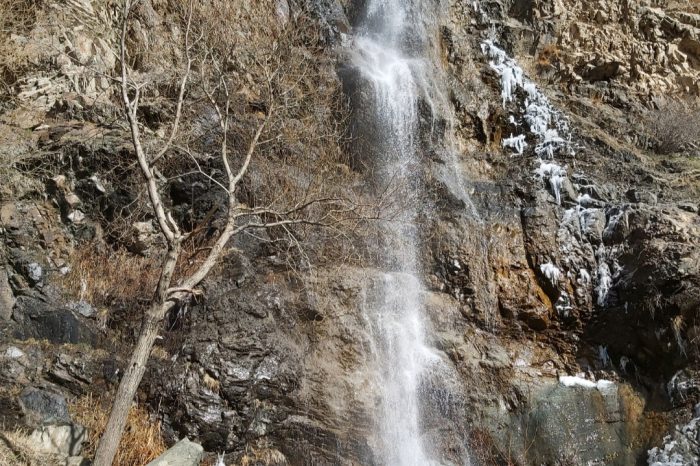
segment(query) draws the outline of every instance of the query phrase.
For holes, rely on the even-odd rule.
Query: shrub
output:
[[[696,102],[677,100],[665,100],[658,104],[658,108],[650,113],[646,120],[647,133],[656,152],[664,155],[689,151],[695,151],[699,149],[700,133],[700,126],[697,121],[697,117],[700,111],[700,105]]]
[[[548,66],[559,61],[560,59],[561,50],[557,44],[550,43],[543,46],[539,53],[537,57],[537,64],[541,66]]]

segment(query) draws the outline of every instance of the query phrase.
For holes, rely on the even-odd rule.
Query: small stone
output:
[[[5,356],[10,359],[18,359],[26,355],[25,354],[24,352],[18,348],[14,346],[12,346],[7,348],[5,352]]]
[[[102,193],[106,193],[106,190],[96,175],[92,175],[90,178],[91,181],[93,181],[95,188]]]
[[[184,438],[156,459],[147,464],[147,466],[199,466],[202,459],[204,450],[202,446],[196,443],[190,441],[186,438]]]
[[[27,265],[27,275],[30,280],[35,284],[41,282],[43,275],[43,269],[38,263],[34,262]]]
[[[290,9],[287,0],[277,0],[276,5],[276,11],[279,22],[284,26],[288,23],[290,15]]]
[[[70,221],[77,224],[82,222],[85,218],[85,214],[79,210],[74,210],[67,216]]]
[[[86,302],[81,300],[82,301],[73,302],[68,304],[67,307],[71,310],[78,313],[83,316],[89,318],[95,315],[97,311],[93,306]]]
[[[74,208],[78,206],[81,202],[80,198],[75,194],[74,193],[70,193],[65,196],[65,201],[69,207]]]
[[[8,280],[7,272],[4,268],[0,268],[0,320],[8,320],[11,318],[12,310],[16,301]]]
[[[66,465],[64,466],[88,466],[90,463],[84,457],[80,456],[71,456],[66,459],[64,464]]]

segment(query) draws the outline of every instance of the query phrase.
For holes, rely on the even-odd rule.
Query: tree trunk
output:
[[[174,307],[175,301],[167,299],[168,291],[180,253],[180,249],[182,238],[178,236],[169,246],[162,268],[153,303],[146,313],[137,342],[116,393],[108,421],[101,439],[92,466],[111,466],[117,451],[133,400],[145,372],[147,362],[151,351],[160,329],[161,322],[169,310]]]
[[[158,304],[153,305],[146,315],[138,340],[118,388],[107,425],[100,441],[93,464],[93,466],[111,466],[119,444],[135,394],[144,374],[151,350],[158,335],[162,318],[172,305],[168,303]]]

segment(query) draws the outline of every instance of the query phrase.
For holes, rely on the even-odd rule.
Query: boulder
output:
[[[32,426],[41,426],[55,424],[66,424],[70,423],[70,417],[67,404],[65,399],[62,395],[45,390],[29,387],[21,393],[19,398],[21,407],[24,414],[26,424]]]
[[[159,457],[147,464],[147,466],[199,466],[202,459],[204,450],[202,446],[196,443],[190,441],[185,437]]]
[[[31,446],[37,453],[55,455],[63,457],[76,457],[81,453],[83,443],[87,437],[87,432],[85,428],[79,425],[64,425],[60,426],[47,426],[34,430],[30,436]],[[75,462],[68,464],[80,464],[83,461]]]

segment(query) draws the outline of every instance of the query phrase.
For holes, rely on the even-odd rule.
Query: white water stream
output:
[[[421,285],[418,279],[419,265],[417,250],[419,241],[416,222],[421,195],[416,173],[419,162],[417,154],[418,106],[428,63],[415,48],[407,44],[423,29],[416,19],[413,2],[404,0],[369,0],[354,40],[355,57],[353,61],[372,96],[374,126],[380,159],[377,170],[380,179],[399,183],[404,206],[400,219],[387,226],[386,235],[388,239],[383,258],[384,267],[391,271],[384,274],[378,301],[368,313],[374,336],[380,373],[380,397],[377,415],[380,464],[402,466],[422,466],[434,463],[421,439],[421,384],[431,366],[439,363],[440,359],[426,344]]]

